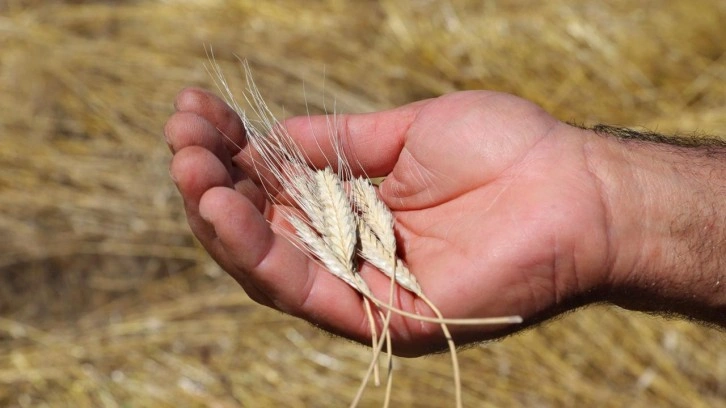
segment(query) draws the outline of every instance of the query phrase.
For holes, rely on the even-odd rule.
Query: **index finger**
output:
[[[338,159],[337,151],[341,151],[350,166],[354,176],[362,174],[371,177],[382,177],[391,172],[405,143],[407,133],[422,107],[428,101],[420,101],[392,109],[375,113],[302,116],[290,118],[282,122],[282,125],[308,158],[310,164],[318,168],[330,166],[337,171]]]

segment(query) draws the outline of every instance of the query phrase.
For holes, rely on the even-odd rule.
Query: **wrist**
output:
[[[608,289],[607,300],[624,307],[638,310],[681,314],[700,319],[724,323],[723,313],[726,308],[726,224],[726,148],[716,145],[697,147],[676,146],[655,141],[628,140],[592,132],[595,137],[585,146],[591,171],[601,187],[601,196],[608,213]]]

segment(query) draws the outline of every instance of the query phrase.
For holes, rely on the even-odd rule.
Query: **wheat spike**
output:
[[[390,278],[395,279],[398,284],[417,295],[421,295],[423,292],[415,277],[396,254],[396,241],[394,233],[394,217],[390,210],[379,198],[375,189],[368,179],[358,178],[351,181],[351,192],[354,202],[359,213],[358,229],[360,242],[360,256],[368,261]]]
[[[350,268],[351,272],[354,268],[355,251],[357,239],[355,218],[350,203],[339,178],[327,166],[324,170],[315,173],[318,198],[323,215],[323,226],[319,227],[323,239],[338,256],[340,261]]]
[[[289,211],[285,212],[286,217],[296,230],[295,235],[298,241],[291,237],[291,241],[320,262],[334,275],[348,284],[364,296],[364,308],[369,321],[373,348],[377,343],[377,333],[370,302],[370,291],[365,283],[355,271],[355,252],[350,250],[351,242],[354,249],[356,240],[345,228],[339,228],[336,232],[335,227],[350,225],[355,231],[355,223],[350,223],[345,211],[351,212],[350,206],[340,199],[340,188],[330,184],[334,182],[329,175],[319,175],[307,165],[307,157],[299,150],[284,127],[275,119],[255,85],[247,61],[243,62],[248,86],[245,98],[257,120],[253,121],[240,107],[217,65],[212,60],[212,70],[218,78],[218,87],[228,102],[239,115],[242,120],[250,145],[259,155],[263,166],[269,170],[280,184],[280,190],[268,191],[267,182],[263,184],[266,193],[271,199],[284,190],[307,217],[307,223]],[[329,215],[338,213],[338,223],[333,219],[326,219],[326,209]],[[380,382],[377,366],[374,373],[375,385]],[[259,132],[255,123],[261,124],[265,132]],[[384,338],[390,343],[389,333],[383,333]],[[327,191],[323,191],[322,198],[320,188],[328,185]],[[323,202],[327,202],[328,207],[323,209]],[[260,177],[264,177],[258,169]]]
[[[414,277],[396,255],[396,247],[394,231],[394,218],[389,208],[381,201],[372,185],[368,180],[360,178],[353,181],[352,194],[360,212],[358,227],[361,246],[361,256],[367,260],[401,286],[413,292],[429,306],[439,318],[443,318],[442,314],[430,300],[424,294]],[[462,402],[460,372],[455,344],[446,324],[442,322],[440,325],[450,350],[454,375],[456,406],[461,408]]]
[[[368,178],[359,177],[351,181],[351,190],[354,203],[361,214],[362,218],[376,236],[386,248],[393,249],[394,254],[396,244],[395,237],[393,233],[395,223],[393,215],[388,208],[379,198],[375,189]]]
[[[358,229],[360,244],[360,254],[362,258],[369,262],[378,269],[389,277],[394,279],[399,285],[417,295],[423,294],[422,290],[417,281],[403,262],[382,243],[364,221],[358,220]]]
[[[319,260],[328,270],[332,274],[347,283],[356,290],[360,291],[364,290],[368,292],[367,288],[362,288],[352,272],[345,264],[341,262],[338,255],[334,253],[317,233],[306,223],[297,216],[290,214],[286,218],[294,227],[297,235],[304,244],[305,248]]]

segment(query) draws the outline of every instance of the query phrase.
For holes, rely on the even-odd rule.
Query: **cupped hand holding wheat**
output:
[[[353,175],[388,176],[377,192],[394,213],[398,248],[419,285],[447,318],[475,318],[519,314],[529,323],[551,315],[581,295],[604,284],[607,265],[603,215],[596,184],[588,175],[582,146],[587,140],[573,128],[556,121],[532,104],[512,96],[486,92],[457,93],[379,113],[339,116],[335,124],[340,148],[348,157]],[[273,230],[292,230],[280,207],[264,199],[263,182],[249,163],[244,130],[237,115],[223,101],[201,90],[189,89],[178,95],[177,112],[169,121],[165,130],[174,155],[171,172],[183,196],[192,230],[215,259],[259,302],[309,320],[340,335],[367,343],[371,340],[365,309],[358,293]],[[331,122],[325,117],[302,117],[285,120],[284,125],[312,166],[323,168],[336,162],[337,152],[328,139]],[[437,324],[419,322],[393,315],[390,324],[395,354],[418,355],[447,347]],[[451,331],[459,344],[490,338],[523,326],[452,326]],[[380,299],[387,299],[390,281],[367,262],[360,271],[372,293]],[[410,312],[433,316],[431,309],[412,293],[399,287],[393,305]],[[572,151],[563,156],[562,148]]]

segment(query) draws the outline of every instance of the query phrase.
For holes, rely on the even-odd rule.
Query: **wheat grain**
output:
[[[395,253],[396,242],[394,232],[394,217],[386,205],[381,201],[369,180],[362,177],[359,177],[351,181],[351,192],[353,197],[353,201],[361,215],[361,217],[384,246]]]
[[[361,256],[406,289],[418,295],[423,293],[416,279],[396,254],[397,249],[394,231],[394,217],[390,210],[379,197],[369,179],[360,177],[351,181],[351,193],[353,197],[353,201],[359,213],[358,229],[361,246]]]
[[[306,249],[316,257],[327,269],[332,274],[345,282],[358,291],[366,293],[370,292],[367,287],[348,267],[345,263],[341,262],[339,255],[334,252],[314,230],[298,217],[294,215],[288,215],[287,219],[294,227],[297,235],[304,244]]]
[[[338,177],[327,166],[324,170],[315,172],[315,177],[317,189],[317,198],[323,213],[323,224],[319,228],[325,242],[338,256],[341,262],[345,264],[351,271],[355,271],[354,260],[357,239],[356,234],[356,221],[350,203]]]
[[[360,245],[360,256],[386,275],[395,280],[397,284],[417,295],[423,294],[422,290],[416,279],[410,272],[406,265],[392,252],[390,247],[386,247],[377,237],[373,232],[369,225],[359,219],[358,226],[358,230]]]
[[[284,127],[277,122],[254,84],[247,61],[243,61],[248,88],[244,96],[258,120],[252,120],[238,104],[219,67],[213,60],[213,54],[210,62],[220,90],[228,103],[240,116],[252,151],[257,152],[261,161],[261,168],[252,160],[255,170],[263,181],[262,185],[268,197],[274,200],[278,193],[284,192],[307,218],[306,222],[290,211],[282,211],[295,230],[295,235],[291,237],[283,231],[290,241],[319,261],[333,274],[364,295],[364,307],[370,326],[373,349],[378,341],[375,322],[369,299],[371,292],[355,270],[355,222],[351,223],[352,216],[350,205],[345,203],[346,198],[338,182],[328,174],[315,172],[307,164],[307,158],[296,146]],[[265,170],[269,170],[275,180],[265,180]],[[380,383],[377,365],[374,374],[375,384]],[[269,190],[275,181],[279,183],[279,189]],[[254,123],[262,124],[264,132],[258,130]],[[384,337],[390,345],[390,334],[383,333]],[[344,164],[339,162],[338,169],[344,169]],[[327,208],[322,207],[327,201]]]

